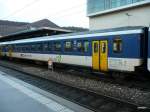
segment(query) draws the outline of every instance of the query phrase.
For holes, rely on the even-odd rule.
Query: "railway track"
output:
[[[1,70],[10,75],[23,81],[33,85],[39,88],[52,93],[56,95],[64,98],[68,100],[78,104],[82,106],[92,110],[96,112],[148,112],[150,111],[149,108],[142,107],[138,107],[138,105],[132,104],[131,103],[122,101],[117,99],[102,95],[98,95],[92,92],[86,91],[79,88],[69,87],[71,86],[61,84],[56,82],[47,80],[39,77],[28,75],[29,74],[19,72],[8,68],[0,67],[0,71]]]
[[[144,75],[144,76],[143,78],[143,74],[133,75],[127,75],[130,76],[123,79],[113,79],[110,75],[110,74],[106,76],[106,75],[99,73],[92,73],[86,70],[81,69],[71,68],[64,67],[60,66],[62,67],[56,67],[55,70],[57,73],[69,74],[72,75],[86,78],[95,80],[104,82],[105,83],[118,84],[122,86],[128,87],[129,88],[138,89],[138,90],[150,92],[150,74]],[[33,61],[21,60],[11,60],[11,62],[19,64],[23,63],[24,65],[28,66],[37,67],[42,69],[46,71],[47,71],[47,65],[45,64],[41,64],[43,65],[33,63]],[[8,61],[8,59],[3,59],[6,61]],[[122,73],[121,75],[123,75]]]

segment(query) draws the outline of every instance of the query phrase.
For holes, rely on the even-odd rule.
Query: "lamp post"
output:
[[[124,14],[128,17],[128,18],[127,22],[128,20],[128,27],[129,25],[130,18],[132,15],[128,13],[127,13]]]

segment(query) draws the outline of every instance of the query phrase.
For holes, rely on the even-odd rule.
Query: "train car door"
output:
[[[100,52],[99,47],[99,41],[93,41],[92,44],[92,66],[94,70],[99,70],[100,69],[99,64],[100,60],[99,55],[99,50]]]
[[[107,40],[104,40],[100,41],[100,70],[103,71],[107,71],[108,69],[108,41]]]
[[[92,66],[94,70],[103,71],[107,71],[108,69],[108,42],[109,41],[105,40],[98,41],[100,40],[97,41],[93,41],[92,44]]]

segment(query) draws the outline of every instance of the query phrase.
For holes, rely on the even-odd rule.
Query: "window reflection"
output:
[[[130,4],[137,3],[135,2],[146,1],[144,0],[88,0],[87,3],[87,12],[88,14],[95,13],[100,11],[104,11],[105,10],[114,8],[127,5]]]

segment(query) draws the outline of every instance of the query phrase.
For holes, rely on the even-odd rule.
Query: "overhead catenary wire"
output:
[[[81,3],[83,4],[80,4],[67,8],[60,11],[58,11],[53,13],[47,14],[49,15],[44,18],[55,17],[59,16],[64,15],[64,13],[69,13],[67,12],[73,13],[70,11],[76,10],[74,9],[78,9],[82,6],[86,6],[86,3]],[[66,15],[67,14],[65,14],[65,15]]]
[[[21,8],[17,10],[6,16],[1,18],[2,19],[7,19],[7,18],[12,16],[18,13],[19,13],[25,9],[31,6],[41,0],[35,0],[27,4]]]

